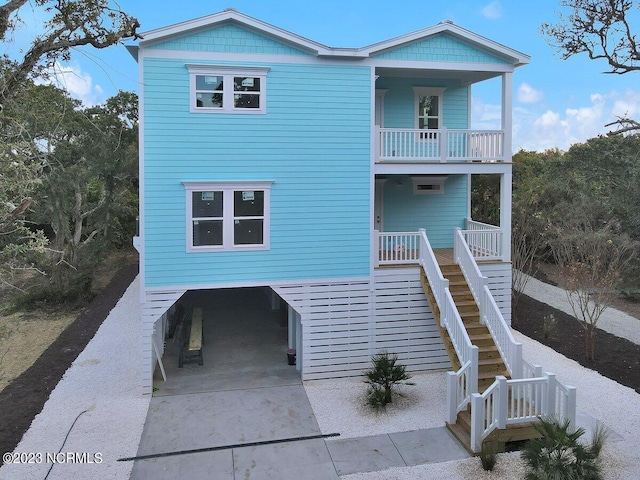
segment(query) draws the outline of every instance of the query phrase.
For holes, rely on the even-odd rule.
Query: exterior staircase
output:
[[[444,277],[449,281],[449,289],[472,344],[477,346],[479,350],[478,383],[478,393],[482,393],[495,382],[497,376],[501,375],[509,379],[510,375],[491,334],[486,326],[480,323],[480,312],[462,271],[457,264],[441,263],[440,268]],[[482,443],[491,443],[499,451],[503,451],[508,443],[526,440],[539,436],[532,423],[526,423],[509,425],[505,430],[495,430]],[[433,293],[423,270],[421,270],[421,282],[433,312],[444,344],[454,370],[459,370],[461,365],[446,328],[440,325],[440,313]],[[471,405],[458,413],[455,424],[447,423],[447,427],[452,433],[471,454],[475,454],[470,446],[471,430]]]

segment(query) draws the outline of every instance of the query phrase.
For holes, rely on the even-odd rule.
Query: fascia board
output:
[[[481,36],[449,22],[442,22],[437,25],[403,35],[365,47],[359,51],[369,56],[406,44],[412,43],[440,33],[448,33],[457,38],[477,46],[490,53],[507,59],[516,66],[521,66],[530,62],[530,57],[527,55]]]
[[[139,44],[142,47],[168,40],[168,39],[229,22],[235,23],[248,28],[253,31],[273,38],[315,55],[327,54],[331,49],[326,46],[243,14],[232,9],[228,9],[222,12],[149,31],[140,33],[142,39]]]

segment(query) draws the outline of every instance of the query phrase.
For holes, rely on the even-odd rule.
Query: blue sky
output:
[[[560,0],[538,0],[534,2],[518,0],[450,0],[446,2],[430,0],[397,0],[393,2],[374,0],[325,0],[321,2],[306,2],[287,0],[182,0],[119,0],[119,5],[141,22],[141,32],[218,12],[229,7],[266,22],[310,39],[334,47],[361,47],[433,25],[445,19],[474,32],[531,56],[531,64],[517,69],[514,75],[514,138],[513,149],[542,150],[556,147],[565,150],[572,144],[606,132],[605,124],[624,114],[634,118],[640,117],[640,72],[621,75],[604,74],[608,67],[604,62],[589,60],[585,54],[563,61],[539,31],[543,22],[556,22],[561,11]],[[100,103],[120,90],[137,90],[137,65],[123,46],[117,46],[101,51],[86,49],[74,52],[70,63],[61,66],[64,82],[73,95],[88,104]],[[500,80],[494,81],[475,87],[472,92],[474,128],[500,128]],[[7,52],[19,46],[38,22],[33,12],[22,12],[24,30],[16,33],[14,45],[5,45]]]

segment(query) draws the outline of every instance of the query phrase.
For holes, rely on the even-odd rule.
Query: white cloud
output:
[[[535,89],[525,82],[523,82],[518,89],[517,98],[520,103],[528,104],[532,104],[537,103],[542,100],[544,96],[542,91]]]
[[[63,65],[57,62],[48,72],[49,76],[47,80],[36,81],[36,83],[49,83],[67,91],[72,97],[81,101],[85,107],[96,105],[104,102],[104,89],[99,85],[93,85],[93,80],[90,74],[83,71],[79,65]]]
[[[502,17],[502,8],[500,2],[494,1],[482,8],[482,14],[485,18],[492,19],[497,19]]]
[[[563,112],[549,109],[542,113],[520,108],[514,110],[514,151],[521,149],[539,151],[556,148],[567,151],[572,144],[583,142],[590,138],[606,133],[608,129],[604,125],[613,119],[612,110],[615,104],[612,95],[592,94],[589,99],[589,104],[576,108],[568,108]],[[640,100],[636,105],[640,107]]]
[[[499,105],[485,103],[482,99],[474,96],[472,99],[472,110],[471,114],[472,122],[471,128],[482,130],[497,130],[501,128],[501,106]]]

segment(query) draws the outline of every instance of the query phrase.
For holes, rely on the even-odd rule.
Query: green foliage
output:
[[[488,471],[492,471],[497,463],[497,447],[496,443],[492,442],[484,442],[479,456],[483,470]]]
[[[402,384],[407,385],[415,385],[408,381],[411,377],[406,371],[406,367],[398,363],[398,356],[384,352],[373,356],[371,369],[365,373],[366,378],[365,382],[369,384],[367,392],[367,404],[376,410],[384,409],[388,403],[392,403],[394,393],[398,393],[395,386]]]
[[[584,433],[583,428],[573,429],[569,420],[559,421],[553,418],[541,418],[535,429],[543,436],[529,441],[520,456],[525,462],[526,472],[525,480],[546,480],[550,479],[565,480],[599,480],[603,478],[598,460],[598,452],[593,447],[583,445],[579,440]]]

